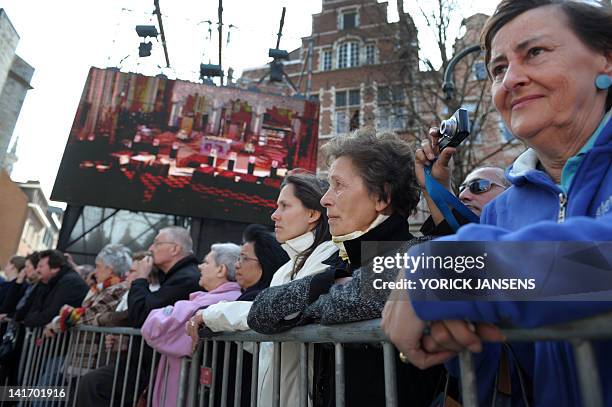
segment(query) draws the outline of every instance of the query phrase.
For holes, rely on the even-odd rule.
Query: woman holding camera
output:
[[[503,0],[484,27],[482,36],[495,107],[512,133],[529,147],[506,172],[513,185],[485,208],[481,217],[482,224],[462,227],[456,235],[441,239],[451,241],[485,240],[490,241],[598,241],[612,239],[612,123],[610,110],[612,105],[612,12],[610,7],[562,0]],[[482,340],[504,340],[495,326],[505,324],[526,328],[559,323],[594,315],[612,309],[612,301],[539,302],[483,302],[456,301],[450,306],[443,302],[409,302],[407,291],[394,293],[394,299],[407,301],[389,301],[384,312],[383,328],[412,364],[425,367],[445,361],[463,349],[479,352],[483,349]],[[535,367],[523,366],[533,377],[535,405],[582,406],[573,351],[568,342],[535,342],[533,347]],[[606,362],[612,358],[612,341],[593,342],[605,405],[612,405],[612,365]],[[481,356],[480,371],[495,372],[499,359],[499,347],[487,346]],[[579,287],[585,276],[578,267],[573,282],[564,281]],[[482,406],[486,404],[487,389],[479,386]],[[431,324],[429,336],[423,334],[426,321],[438,321]],[[479,382],[485,386],[491,379],[490,374]],[[473,323],[481,323],[475,332]],[[527,246],[524,256],[531,256]]]

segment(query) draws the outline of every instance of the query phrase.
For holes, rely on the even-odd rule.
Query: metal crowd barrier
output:
[[[240,406],[243,384],[241,380],[243,353],[247,343],[252,343],[253,360],[250,385],[251,392],[250,407],[257,407],[258,366],[260,345],[263,342],[273,342],[273,407],[280,407],[280,390],[281,342],[294,342],[299,344],[299,388],[300,407],[308,407],[308,344],[333,343],[335,351],[335,406],[341,407],[345,406],[344,353],[344,345],[352,343],[367,344],[381,344],[384,353],[385,399],[387,407],[394,407],[398,406],[397,395],[397,386],[395,374],[395,347],[389,342],[380,328],[380,319],[333,326],[324,326],[316,324],[299,327],[283,333],[272,335],[265,335],[250,331],[222,333],[209,339],[202,340],[192,358],[183,360],[180,377],[185,379],[180,381],[178,406],[183,406],[185,401],[187,406],[214,406],[219,393],[216,382],[217,374],[223,374],[220,392],[220,406],[227,406],[228,391],[234,390],[234,407]],[[228,389],[230,350],[229,343],[237,343],[235,384],[234,389]],[[200,383],[201,369],[211,369],[212,378],[209,385]],[[218,356],[218,349],[221,342],[225,343],[222,369],[215,368]],[[212,359],[207,357],[212,346]]]
[[[384,352],[385,402],[388,407],[398,405],[395,365],[395,347],[389,342],[380,328],[380,319],[334,326],[308,325],[275,335],[264,335],[251,331],[224,333],[201,341],[192,357],[182,358],[179,377],[169,377],[167,365],[157,367],[164,370],[160,406],[202,406],[227,405],[230,390],[234,392],[234,407],[239,407],[243,386],[251,386],[250,406],[257,407],[259,345],[263,342],[273,342],[273,407],[280,406],[280,390],[281,342],[293,342],[299,344],[299,382],[300,407],[308,407],[308,362],[309,344],[333,343],[335,351],[335,406],[345,407],[345,386],[344,345],[352,343],[380,344]],[[141,396],[138,385],[145,356],[153,367],[147,381],[146,406],[151,405],[159,353],[155,352],[146,356],[144,341],[140,340],[140,331],[136,329],[84,326],[79,326],[68,333],[56,335],[52,338],[42,338],[42,328],[26,329],[23,352],[19,364],[19,377],[21,386],[50,385],[67,386],[68,400],[63,405],[75,407],[76,403],[75,392],[82,374],[104,365],[114,364],[111,407],[114,403],[115,395],[121,394],[119,406],[125,406],[128,393],[133,395],[131,405],[136,406]],[[507,329],[502,331],[508,342],[535,341],[569,341],[573,347],[584,406],[604,407],[598,371],[591,340],[612,339],[612,313],[561,325],[535,329]],[[477,407],[476,377],[471,353],[466,351],[459,355],[461,372],[462,400],[464,407]],[[250,383],[242,383],[243,353],[247,348],[252,355],[253,359]],[[236,344],[234,388],[229,388],[230,357],[231,349],[230,344]],[[104,351],[104,337],[108,334],[117,335],[118,352]],[[165,390],[170,380],[178,381],[177,401],[166,400]],[[136,375],[136,384],[133,389],[128,388],[128,375]],[[210,372],[213,380],[201,381],[202,371]],[[125,355],[127,361],[119,374],[121,353]],[[225,343],[221,365],[219,346]],[[221,384],[219,390],[217,383],[219,376]]]
[[[79,326],[64,333],[59,333],[50,338],[43,337],[43,328],[26,329],[18,376],[20,386],[66,386],[66,399],[61,402],[54,401],[55,405],[76,406],[76,393],[83,375],[100,367],[110,365],[114,366],[113,382],[110,397],[110,406],[116,405],[124,406],[128,396],[132,396],[132,401],[129,405],[136,406],[143,395],[139,385],[141,378],[143,364],[151,360],[153,368],[149,369],[150,373],[147,381],[149,390],[153,388],[156,360],[159,354],[155,351],[143,361],[146,350],[145,342],[141,338],[140,329],[112,327]],[[105,335],[116,335],[116,346],[108,351],[105,346]],[[147,391],[146,406],[151,406],[151,391]],[[52,405],[51,401],[40,401],[39,406]],[[135,376],[132,389],[128,383],[128,379]],[[114,401],[120,399],[119,405]]]
[[[604,407],[603,396],[597,364],[591,340],[612,339],[612,312],[601,315],[554,326],[531,329],[501,329],[508,342],[561,341],[569,341],[573,348],[583,406],[596,407]],[[459,355],[463,403],[463,407],[477,407],[477,384],[472,355],[469,351],[464,351]]]

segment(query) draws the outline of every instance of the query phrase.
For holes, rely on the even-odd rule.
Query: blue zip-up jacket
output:
[[[462,227],[457,234],[438,239],[448,241],[612,241],[612,120],[608,120],[592,147],[582,159],[566,196],[546,173],[536,169],[537,159],[533,150],[527,150],[505,173],[513,185],[485,207],[479,225],[472,224]],[[612,310],[612,301],[588,302],[584,301],[562,302],[490,302],[480,301],[426,302],[414,301],[413,305],[419,317],[424,320],[466,319],[477,322],[504,323],[510,322],[513,326],[528,328],[570,321]],[[534,397],[536,406],[564,406],[573,407],[582,406],[573,352],[568,342],[536,342],[533,347],[533,368],[526,366],[533,376]],[[594,342],[605,406],[612,406],[612,341]],[[497,370],[499,346],[487,345],[483,354],[478,357],[476,367],[493,376]],[[522,348],[522,361],[532,357]],[[479,397],[486,393],[491,389],[479,388]],[[482,385],[491,387],[491,380],[483,380]],[[581,281],[581,272],[576,270],[576,281]]]

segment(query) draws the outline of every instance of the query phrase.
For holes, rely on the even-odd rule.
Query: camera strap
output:
[[[452,209],[456,210],[458,213],[470,223],[479,223],[479,217],[470,210],[454,195],[431,176],[431,166],[425,166],[424,170],[425,176],[425,182],[427,191],[444,217],[451,228],[456,232],[460,226],[457,220],[453,214]]]

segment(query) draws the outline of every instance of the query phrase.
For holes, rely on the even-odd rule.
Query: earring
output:
[[[600,90],[605,90],[611,87],[612,85],[612,78],[608,75],[604,74],[600,74],[596,77],[595,84],[596,88]]]

